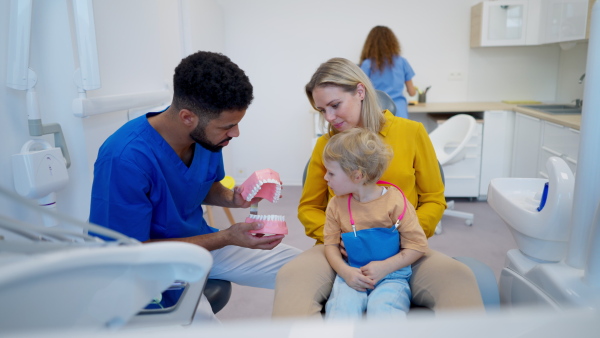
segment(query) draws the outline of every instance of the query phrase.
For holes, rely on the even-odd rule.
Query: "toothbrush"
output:
[[[258,203],[253,203],[252,205],[251,203],[250,210],[250,214],[257,215],[258,213]]]

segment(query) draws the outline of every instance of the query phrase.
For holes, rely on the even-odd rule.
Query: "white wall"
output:
[[[227,170],[238,180],[242,180],[253,171],[268,167],[280,172],[284,184],[300,184],[303,168],[311,152],[313,127],[310,107],[303,91],[303,87],[319,64],[332,57],[343,57],[358,62],[362,46],[369,31],[374,25],[385,25],[391,28],[400,40],[403,53],[415,70],[414,84],[420,87],[433,86],[428,94],[428,102],[525,100],[554,101],[558,92],[559,65],[567,63],[557,45],[469,49],[470,8],[478,0],[456,0],[402,1],[380,0],[363,1],[351,0],[287,0],[218,0],[224,10],[227,54],[247,71],[256,91],[256,98],[241,126],[241,139],[232,143],[233,163]],[[463,80],[457,81],[449,79],[450,72],[460,72]],[[582,73],[586,63],[570,62]]]
[[[570,49],[562,51],[560,55],[559,74],[556,99],[559,102],[569,103],[576,99],[582,99],[583,95],[585,82],[579,85],[579,80],[581,76],[585,71],[585,66],[587,62],[588,43],[580,43]]]
[[[90,97],[158,90],[170,85],[173,70],[183,55],[199,49],[223,52],[247,72],[255,88],[255,100],[241,124],[241,136],[224,149],[227,172],[240,183],[253,171],[269,167],[278,171],[285,185],[300,184],[303,169],[312,149],[313,121],[303,87],[319,64],[332,57],[341,56],[356,61],[369,30],[376,25],[386,25],[392,28],[401,41],[403,52],[416,71],[415,84],[422,87],[432,86],[427,98],[432,102],[523,100],[569,100],[580,97],[583,89],[576,81],[585,70],[586,42],[568,51],[561,51],[558,45],[469,49],[470,8],[477,0],[440,0],[414,1],[370,0],[94,0],[94,8],[102,88],[86,93]],[[69,171],[71,179],[69,186],[58,194],[58,209],[82,219],[87,218],[93,166],[99,145],[128,119],[127,112],[117,112],[81,119],[72,115],[71,103],[78,93],[72,78],[77,62],[70,16],[71,1],[35,0],[30,65],[38,76],[37,90],[44,124],[57,122],[62,125],[73,163]],[[0,85],[0,134],[4,137],[0,147],[0,186],[13,188],[10,159],[29,138],[25,110],[25,93]],[[6,53],[10,0],[0,0],[0,79],[6,79]],[[454,81],[448,79],[449,72],[461,72],[464,80]]]
[[[221,11],[213,0],[198,1],[180,0],[104,0],[93,2],[100,73],[102,85],[100,89],[88,91],[86,96],[93,97],[161,90],[171,85],[173,71],[183,55],[183,47],[180,21],[182,14],[191,29],[199,30],[186,42],[190,50],[205,49],[223,51],[223,36]],[[72,14],[71,1],[51,1],[33,0],[30,68],[36,72],[38,77],[37,90],[43,123],[61,123],[73,164],[69,169],[70,181],[68,186],[57,194],[57,205],[59,210],[83,220],[88,218],[93,166],[99,147],[108,136],[129,119],[127,111],[116,112],[93,116],[84,119],[73,116],[70,104],[77,95],[77,88],[73,80],[73,73],[78,64],[72,25]],[[0,184],[4,187],[13,188],[10,156],[19,152],[22,145],[29,139],[25,101],[25,92],[0,86],[0,133],[5,141],[0,144]],[[5,51],[7,47],[10,0],[0,0],[0,44]],[[6,76],[6,52],[0,54],[0,77],[3,83]],[[181,4],[193,11],[180,13],[179,8]],[[45,136],[48,141],[53,142],[52,136]],[[14,210],[0,210],[10,214]]]

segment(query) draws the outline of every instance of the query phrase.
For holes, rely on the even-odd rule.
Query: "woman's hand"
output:
[[[340,252],[343,258],[347,261],[348,259],[348,257],[343,240],[341,238],[339,246]]]

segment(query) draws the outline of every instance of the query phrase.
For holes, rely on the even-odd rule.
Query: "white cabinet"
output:
[[[470,47],[499,46],[512,46],[535,45],[583,40],[588,38],[589,26],[589,14],[595,0],[514,0],[500,1],[485,1],[471,7],[471,26]]]
[[[560,157],[565,161],[575,175],[576,171],[580,135],[578,130],[567,127],[519,113],[516,113],[515,122],[513,152],[511,168],[511,177],[528,178],[548,178],[546,163],[548,159],[553,156]]]
[[[516,0],[512,1],[485,1],[471,7],[471,30],[470,47],[495,46],[507,46],[526,45],[528,42],[527,27],[528,23],[528,0]]]
[[[579,131],[574,129],[563,126],[546,121],[543,121],[542,126],[541,146],[537,166],[537,177],[547,178],[548,176],[546,166],[547,158],[554,156],[562,158],[567,164],[575,175],[576,172],[577,160],[580,136]]]
[[[492,178],[506,177],[510,177],[512,154],[515,113],[512,111],[499,111],[484,111],[484,118],[481,163],[481,171],[479,199],[486,199],[490,182]]]
[[[514,136],[511,172],[511,177],[528,178],[533,178],[538,177],[538,158],[540,153],[542,124],[540,119],[519,113],[516,113],[515,119]]]
[[[551,43],[571,41],[582,40],[586,38],[586,32],[588,16],[588,8],[591,3],[587,0],[541,0],[540,33],[540,43]]]

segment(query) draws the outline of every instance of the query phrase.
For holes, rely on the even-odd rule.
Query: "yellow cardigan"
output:
[[[408,200],[415,206],[419,222],[427,237],[431,237],[446,208],[443,183],[434,149],[424,126],[420,123],[395,116],[386,110],[384,114],[386,122],[380,132],[386,143],[390,144],[394,152],[394,156],[388,168],[381,178],[381,180],[393,183],[403,190]],[[323,244],[323,231],[325,220],[325,211],[329,200],[334,194],[324,179],[325,171],[322,159],[323,150],[330,137],[327,133],[318,138],[309,163],[303,190],[298,209],[298,216],[305,229],[307,236],[315,239],[317,244]]]

